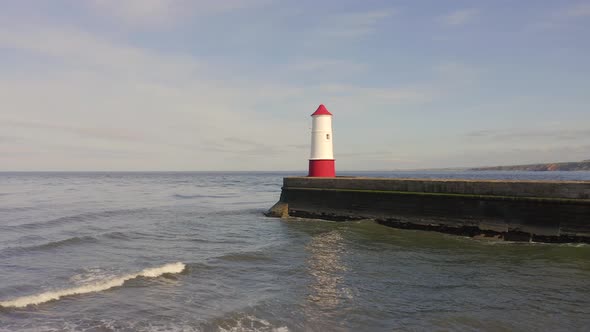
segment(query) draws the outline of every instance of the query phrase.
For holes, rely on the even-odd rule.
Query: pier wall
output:
[[[432,230],[457,234],[500,238],[508,240],[531,240],[549,242],[590,242],[590,182],[579,181],[527,181],[402,179],[344,177],[330,178],[288,177],[284,179],[280,202],[271,209],[271,215],[316,218],[341,221],[348,220],[371,219],[390,227]]]

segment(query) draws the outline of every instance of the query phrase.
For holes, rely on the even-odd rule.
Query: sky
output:
[[[334,115],[334,147],[337,170],[390,170],[503,165],[590,159],[590,1],[496,0],[327,1],[233,0],[0,0],[0,171],[298,171],[307,169],[310,147],[311,114],[322,102]]]

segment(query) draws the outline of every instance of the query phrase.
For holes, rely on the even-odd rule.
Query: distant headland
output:
[[[472,168],[469,170],[476,171],[590,171],[590,159],[579,162],[571,162],[549,163],[505,166],[483,167]]]

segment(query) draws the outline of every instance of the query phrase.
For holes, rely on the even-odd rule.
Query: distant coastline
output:
[[[468,170],[475,171],[590,171],[590,160],[586,160],[579,162],[571,162],[549,163],[532,164],[522,165],[503,166],[483,167],[471,168]]]

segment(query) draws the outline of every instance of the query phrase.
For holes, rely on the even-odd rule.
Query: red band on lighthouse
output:
[[[333,154],[332,115],[322,103],[312,115],[312,130],[311,153],[309,164],[309,172],[308,176],[313,177],[335,177],[335,162]]]
[[[309,172],[308,176],[313,177],[335,177],[335,160],[334,159],[330,160],[309,160]]]

